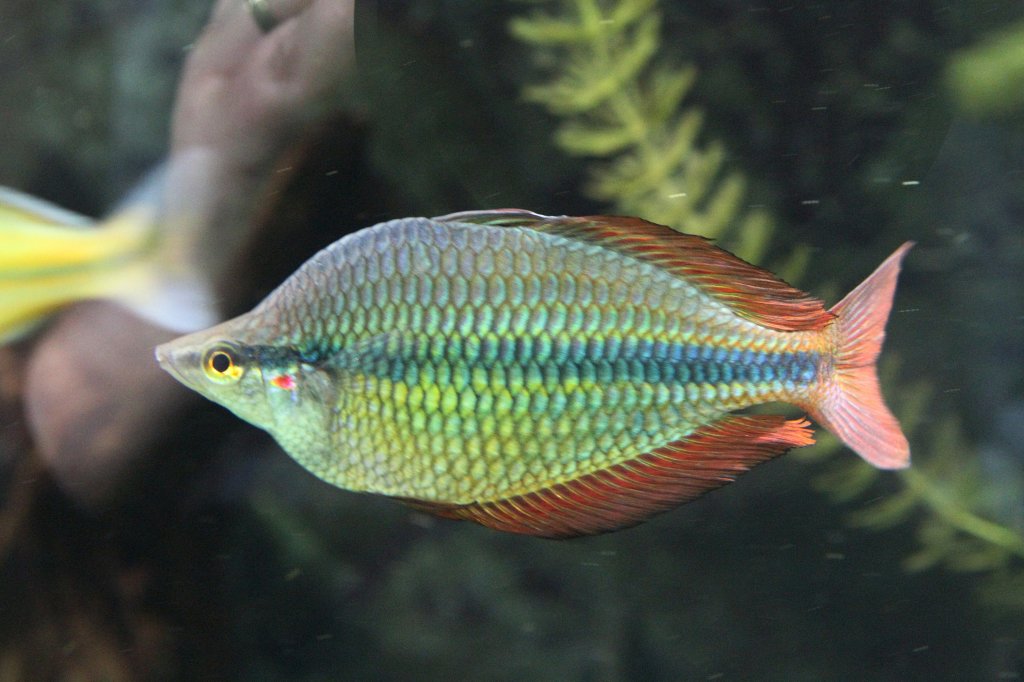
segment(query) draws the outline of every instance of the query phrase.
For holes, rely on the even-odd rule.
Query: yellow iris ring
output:
[[[207,352],[203,362],[203,367],[206,375],[210,380],[220,383],[230,383],[237,382],[244,373],[244,369],[238,362],[237,355],[233,349],[223,346],[217,346]]]

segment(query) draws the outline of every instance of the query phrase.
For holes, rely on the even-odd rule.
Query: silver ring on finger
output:
[[[270,9],[268,0],[246,0],[246,3],[256,24],[263,33],[270,33],[280,22]]]

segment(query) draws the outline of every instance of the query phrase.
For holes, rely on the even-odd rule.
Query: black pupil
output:
[[[214,370],[219,373],[224,373],[229,369],[232,363],[231,359],[226,353],[218,352],[213,355],[211,359],[211,365]]]

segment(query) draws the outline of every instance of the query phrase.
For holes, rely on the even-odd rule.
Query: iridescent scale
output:
[[[501,499],[530,492],[620,463],[683,437],[730,411],[768,401],[804,402],[832,369],[820,332],[778,332],[751,322],[696,286],[656,265],[592,244],[522,227],[500,227],[408,219],[385,223],[343,239],[317,255],[261,305],[254,318],[274,320],[281,336],[273,343],[297,349],[304,361],[329,369],[336,391],[327,420],[332,455],[326,462],[294,453],[298,460],[326,480],[345,488],[455,503]]]

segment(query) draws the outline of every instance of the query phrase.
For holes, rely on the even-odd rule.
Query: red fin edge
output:
[[[832,309],[837,318],[837,349],[834,381],[828,386],[818,404],[808,407],[812,417],[832,432],[865,460],[880,469],[898,469],[910,466],[909,444],[896,418],[884,403],[875,366],[885,337],[885,326],[890,313],[901,262],[914,242],[907,242],[890,255],[876,270]]]
[[[552,538],[564,538],[608,532],[634,525],[731,482],[754,466],[792,448],[814,443],[813,434],[806,419],[790,420],[778,415],[732,415],[700,428],[686,438],[673,442],[618,465],[540,490],[499,500],[458,505],[411,499],[403,500],[413,507],[448,518],[468,520],[502,531]]]
[[[590,243],[657,265],[686,280],[753,322],[780,331],[821,330],[832,321],[833,315],[825,309],[821,301],[789,285],[768,271],[748,263],[699,236],[681,233],[669,227],[632,217],[604,216],[570,217],[550,217],[515,208],[485,211],[469,211],[436,218],[445,222],[463,222],[501,227],[524,227]]]

